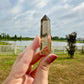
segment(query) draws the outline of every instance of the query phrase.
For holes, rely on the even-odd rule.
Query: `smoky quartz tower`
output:
[[[44,16],[41,20],[41,24],[40,35],[41,41],[40,50],[44,50],[43,49],[45,50],[46,48],[46,52],[41,52],[42,55],[45,55],[51,52],[51,29],[50,20],[45,14]]]

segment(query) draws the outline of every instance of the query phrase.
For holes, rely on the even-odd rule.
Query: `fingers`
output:
[[[43,58],[40,63],[38,67],[35,75],[35,79],[33,84],[48,84],[48,72],[50,65],[57,57],[56,55],[52,54],[51,54],[48,56]]]
[[[37,67],[30,73],[31,77],[35,79],[35,75],[37,70]]]
[[[31,62],[31,65],[35,64],[41,57],[40,52],[36,53],[38,54],[35,54]]]
[[[29,53],[29,51],[33,51],[32,55],[35,51],[36,51],[39,46],[40,48],[40,37],[38,36],[37,35],[31,45],[27,47],[24,51],[19,54],[16,60],[18,61],[25,55]]]
[[[30,46],[30,49],[34,51],[36,51],[39,46],[40,48],[40,37],[38,36],[36,36],[34,40]]]
[[[21,84],[32,84],[32,83],[34,79],[31,76],[28,75],[25,75],[23,83],[21,83]],[[20,84],[20,83],[19,84]]]
[[[26,74],[29,74],[31,71],[33,67],[33,65],[30,65],[28,71],[27,70]]]
[[[34,40],[30,46],[26,49],[22,58],[22,61],[27,64],[31,64],[29,63],[31,62],[33,57],[35,53],[35,52],[40,45],[40,39],[37,35]]]
[[[31,65],[35,64],[35,63],[43,57],[47,56],[45,55],[41,55],[39,51],[37,54],[35,54],[31,62]]]
[[[39,46],[40,44],[40,40],[38,36],[36,36],[34,40],[30,46],[24,50],[22,54],[20,55],[18,59],[14,64],[12,68],[11,74],[17,78],[21,77],[28,71],[30,71],[28,70],[32,68],[29,67],[33,57],[36,50]],[[17,63],[17,61],[18,61],[18,62]]]
[[[34,55],[32,60],[31,65],[35,64],[35,63],[43,57],[47,56],[48,55],[50,54],[48,53],[52,53],[48,51],[48,47],[45,47],[45,48],[41,50],[41,51]]]

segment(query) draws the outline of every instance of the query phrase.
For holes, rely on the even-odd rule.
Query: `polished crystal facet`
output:
[[[40,33],[41,43],[40,48],[41,52],[43,49],[44,51],[39,54],[45,55],[49,54],[51,51],[51,29],[50,20],[45,14],[44,16],[41,20],[41,29]]]

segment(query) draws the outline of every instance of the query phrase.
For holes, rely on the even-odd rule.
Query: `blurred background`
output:
[[[40,36],[40,32],[41,22],[42,17],[46,14],[50,19],[51,23],[51,27],[52,45],[53,53],[58,55],[58,59],[52,65],[50,69],[49,78],[49,84],[83,84],[84,82],[84,1],[82,0],[0,0],[0,84],[1,84],[3,80],[7,77],[16,58],[18,54],[20,54],[25,48],[29,46],[35,37],[36,35]],[[67,48],[71,49],[69,48],[69,42],[67,36],[71,34],[72,32],[76,32],[77,34],[75,41],[76,40],[72,45],[77,47],[73,50],[72,48],[72,51],[74,51],[74,59],[71,59]],[[35,67],[37,65],[36,63]]]

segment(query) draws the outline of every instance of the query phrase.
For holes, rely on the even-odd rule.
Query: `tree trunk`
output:
[[[69,56],[72,58],[70,59],[73,59],[73,55]]]

